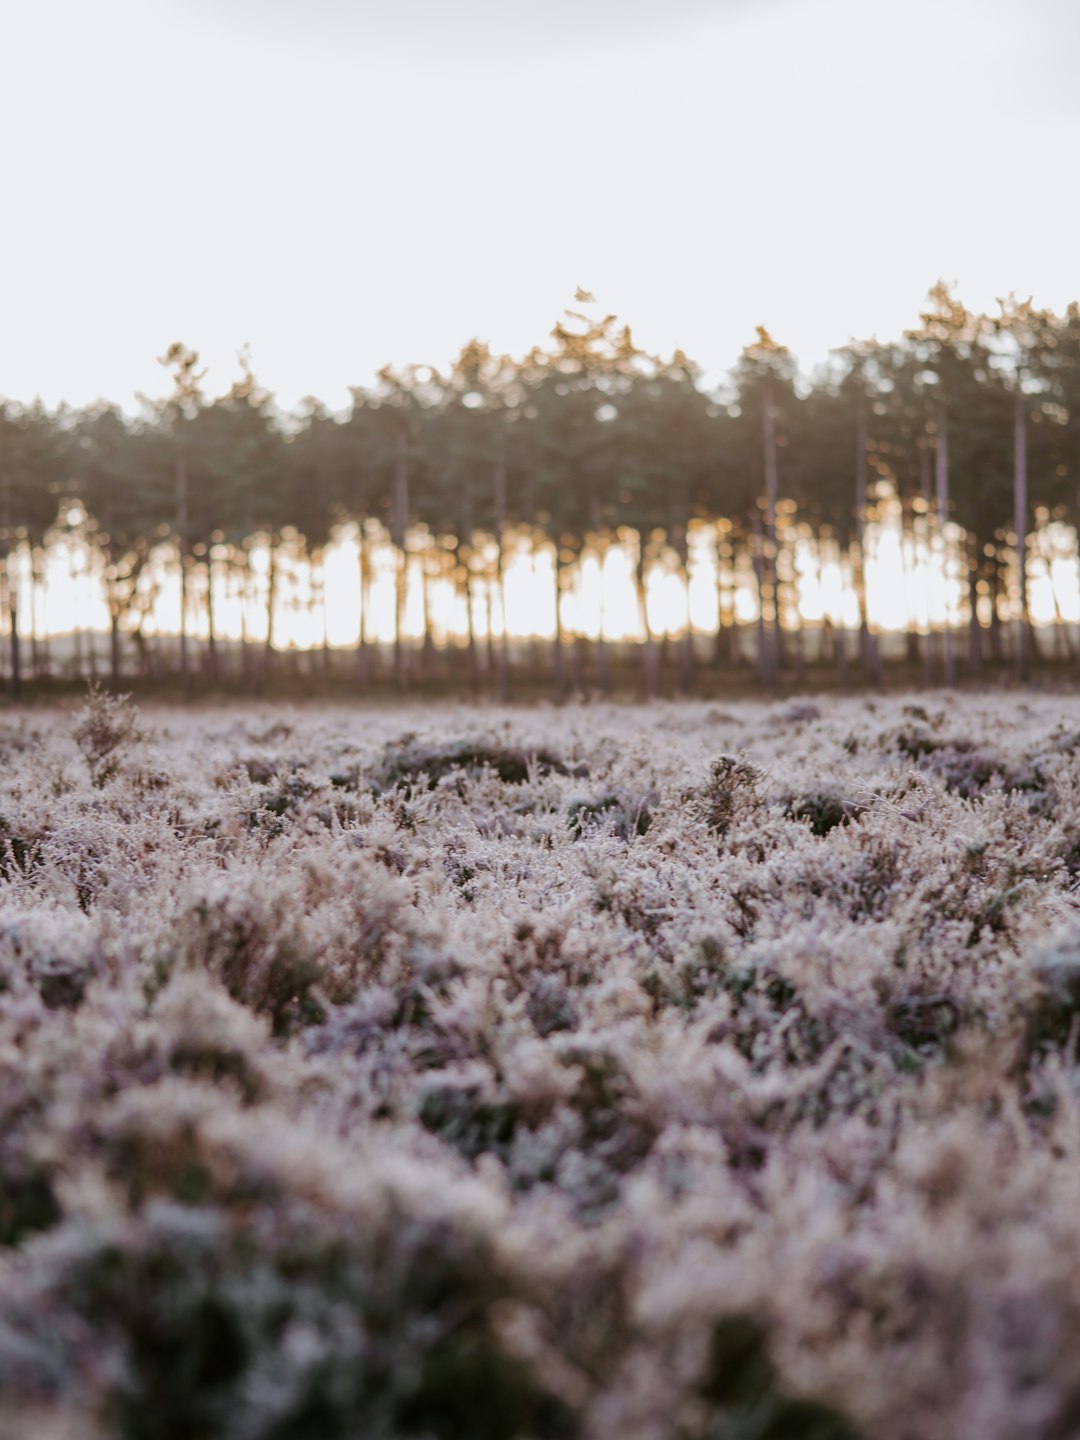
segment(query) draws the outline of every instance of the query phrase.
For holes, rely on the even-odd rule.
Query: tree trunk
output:
[[[23,676],[22,671],[22,638],[20,634],[20,580],[19,549],[16,545],[8,556],[8,564],[10,571],[10,595],[12,674],[12,697],[17,700],[21,697]]]
[[[779,598],[777,523],[778,491],[778,471],[775,426],[775,410],[770,385],[766,390],[763,421],[765,496],[766,504],[764,545],[758,582],[759,598],[763,612],[767,609],[769,613],[764,620],[763,639],[770,653],[767,663],[768,678],[766,683],[773,686],[778,680],[782,662],[781,617]]]
[[[507,478],[505,460],[500,452],[496,460],[493,475],[493,499],[494,535],[496,554],[496,582],[502,633],[496,659],[497,667],[497,691],[499,700],[504,703],[510,698],[510,675],[509,636],[507,623],[504,548],[507,517]]]
[[[880,655],[876,636],[872,633],[869,625],[866,580],[866,515],[868,504],[868,439],[865,398],[860,395],[857,420],[855,488],[856,562],[856,590],[859,606],[860,654],[866,679],[873,686],[879,685],[881,680]]]
[[[778,678],[775,662],[775,652],[766,609],[768,601],[767,569],[763,548],[762,526],[760,509],[755,507],[752,517],[752,560],[758,595],[758,668],[760,681],[767,690],[775,688]]]
[[[694,665],[693,642],[690,601],[689,546],[689,521],[684,507],[675,527],[676,549],[683,588],[684,603],[684,629],[679,643],[677,669],[677,686],[680,695],[686,695],[692,687]]]
[[[318,589],[318,604],[321,622],[321,635],[320,658],[321,668],[324,674],[330,674],[332,668],[331,647],[329,633],[329,610],[327,600],[325,554],[320,551],[317,557]],[[316,573],[315,561],[312,561],[312,575]]]
[[[981,546],[976,535],[969,533],[967,537],[967,571],[969,618],[968,636],[969,640],[968,662],[970,671],[973,675],[981,674],[983,662],[982,626],[978,611],[979,584],[981,577],[980,559],[981,553]]]
[[[420,663],[422,677],[426,680],[430,678],[434,669],[436,655],[432,627],[432,608],[430,591],[431,579],[428,557],[428,551],[425,547],[420,556],[421,572],[422,640]]]
[[[948,605],[948,546],[946,532],[949,516],[949,480],[946,412],[943,406],[939,408],[937,442],[935,456],[935,478],[938,527],[941,541],[941,557],[943,577],[945,610],[942,628],[942,664],[944,685],[954,687],[956,679],[955,662]]]
[[[738,564],[739,558],[738,541],[733,528],[730,541],[727,546],[727,557],[729,561],[729,586],[728,590],[730,618],[731,622],[729,634],[729,658],[731,666],[735,668],[741,665],[745,658],[743,654],[737,608],[738,574]]]
[[[910,591],[909,577],[916,568],[918,555],[917,535],[912,497],[905,497],[902,501],[901,519],[902,531],[902,554],[904,567],[905,589],[908,600],[907,613],[905,617],[905,652],[907,663],[913,670],[918,667],[920,658],[920,639],[917,618],[910,603]]]
[[[561,609],[563,567],[561,542],[556,538],[555,545],[554,571],[555,605],[555,624],[553,642],[553,668],[556,693],[559,699],[565,698],[567,685],[565,656]]]
[[[212,548],[208,547],[205,565],[207,593],[207,615],[208,629],[207,666],[211,682],[216,685],[219,678],[219,662],[216,629],[216,618],[214,592],[214,568],[212,556]]]
[[[604,601],[604,573],[606,561],[607,545],[599,502],[595,495],[591,495],[589,505],[593,545],[598,567],[599,616],[594,653],[594,683],[598,692],[602,695],[608,691],[609,672],[608,657],[604,625],[605,616]]]
[[[137,657],[138,674],[145,679],[151,672],[151,667],[146,636],[144,630],[145,621],[147,616],[147,607],[140,600],[136,607],[136,620],[132,635]]]
[[[712,655],[712,665],[718,669],[730,658],[730,632],[734,617],[730,614],[728,580],[728,551],[724,532],[718,524],[715,529],[714,548],[716,577],[717,626]]]
[[[646,543],[639,531],[638,538],[638,551],[634,574],[635,589],[643,636],[642,649],[642,677],[646,696],[653,699],[659,692],[658,650],[648,614],[646,576]]]
[[[191,697],[192,681],[188,637],[188,476],[186,456],[177,457],[175,471],[175,488],[176,522],[180,585],[179,649],[182,684],[185,697]]]
[[[268,553],[268,578],[266,607],[267,629],[261,670],[263,674],[268,674],[272,669],[275,653],[275,615],[277,602],[280,536],[275,532],[270,535]]]
[[[36,679],[41,675],[41,653],[39,645],[39,622],[37,598],[37,592],[39,577],[39,551],[32,544],[29,548],[29,586],[28,595],[30,615],[31,674]]]
[[[1046,568],[1054,607],[1054,648],[1055,658],[1072,660],[1074,656],[1074,647],[1065,622],[1056,585],[1053,576],[1053,567],[1056,556],[1056,549],[1045,526],[1040,526],[1036,531],[1035,538],[1037,551]]]
[[[930,447],[924,443],[920,453],[920,493],[925,505],[923,516],[923,546],[925,562],[928,570],[933,559],[934,539],[932,518],[933,504]],[[924,684],[929,688],[933,685],[935,660],[934,630],[928,606],[926,632],[922,642]]]
[[[120,689],[122,681],[120,622],[120,613],[110,607],[110,687],[114,692]]]
[[[252,586],[251,553],[250,548],[245,545],[238,560],[239,573],[241,674],[244,691],[253,691],[257,684],[250,640],[248,618]]]
[[[75,600],[75,614],[72,627],[73,659],[74,673],[77,680],[82,678],[83,672],[83,657],[82,630],[79,618],[82,610],[79,603],[78,586],[79,575],[76,565],[74,548],[72,548],[69,558],[69,575]]]
[[[395,443],[391,538],[396,554],[395,597],[394,671],[397,684],[404,689],[408,683],[408,661],[404,631],[408,578],[408,557],[407,540],[409,520],[407,434],[403,424],[398,431]]]
[[[1018,384],[1016,396],[1014,423],[1014,528],[1016,539],[1019,613],[1016,625],[1014,652],[1015,673],[1018,681],[1024,684],[1029,678],[1027,638],[1029,615],[1027,591],[1027,534],[1028,524],[1026,406],[1023,392]]]
[[[39,646],[39,653],[41,673],[47,678],[51,673],[52,667],[51,636],[49,626],[49,610],[48,571],[45,552],[39,549],[35,555],[37,583],[40,588],[41,608],[44,613],[44,619],[40,629]]]
[[[371,676],[369,623],[371,586],[370,545],[365,519],[358,522],[359,619],[355,664],[356,679],[362,685],[368,685]]]
[[[878,648],[875,637],[870,630],[868,615],[868,599],[864,551],[861,539],[857,539],[849,552],[852,580],[857,604],[859,632],[859,656],[865,678],[870,685],[878,685],[881,680]]]
[[[22,688],[21,649],[19,630],[18,579],[17,570],[13,564],[17,551],[7,550],[3,557],[0,572],[4,592],[0,600],[8,618],[10,629],[10,697],[15,702],[20,701]]]
[[[459,537],[454,552],[456,582],[465,602],[466,636],[466,667],[470,689],[475,695],[479,685],[479,664],[473,603],[471,559],[469,546],[462,543]]]
[[[795,563],[795,543],[793,543],[789,551],[791,570],[790,582],[794,599],[793,611],[794,619],[794,631],[792,636],[797,684],[804,685],[806,680],[806,667],[805,630],[801,608],[799,601],[798,574]]]
[[[1001,601],[1009,593],[1004,582],[1004,566],[999,548],[995,543],[994,552],[986,561],[986,578],[991,589],[991,628],[989,628],[989,654],[991,654],[991,664],[998,669],[1005,661],[1005,653],[1001,640]]]
[[[843,611],[842,593],[845,581],[844,562],[844,548],[836,539],[836,562],[841,584],[841,606],[839,618],[835,623],[833,631],[834,655],[837,671],[838,682],[841,689],[846,689],[849,681],[848,666],[849,658],[848,654],[847,633]]]
[[[485,636],[485,670],[488,675],[495,675],[497,670],[496,643],[494,632],[494,612],[493,581],[490,573],[484,573],[482,581],[482,590],[484,606]]]
[[[106,596],[110,629],[110,686],[115,693],[121,689],[122,675],[120,633],[120,621],[121,609],[116,576],[110,563],[106,573]]]

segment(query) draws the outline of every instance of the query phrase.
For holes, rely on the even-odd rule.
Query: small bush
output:
[[[500,1344],[490,1316],[508,1286],[483,1245],[467,1234],[441,1233],[402,1216],[400,1234],[365,1234],[349,1224],[329,1225],[316,1214],[257,1212],[242,1226],[204,1209],[155,1203],[125,1229],[84,1225],[43,1255],[37,1274],[36,1304],[63,1303],[89,1327],[108,1364],[89,1380],[102,1388],[101,1403],[115,1433],[127,1440],[231,1440],[238,1436],[311,1440],[411,1440],[510,1440],[527,1433],[569,1438],[574,1432],[566,1407]],[[41,1337],[47,1346],[63,1344],[63,1336]]]
[[[99,789],[116,777],[126,756],[136,742],[142,738],[138,728],[139,716],[130,695],[111,695],[91,683],[85,705],[76,715],[73,726],[73,737],[85,760],[94,786]]]
[[[709,829],[720,836],[726,835],[739,809],[756,801],[758,787],[762,778],[762,772],[756,765],[741,756],[721,755],[712,761],[707,781],[689,796],[691,811],[703,818]]]
[[[567,821],[572,834],[577,838],[597,828],[606,828],[619,839],[627,841],[633,837],[647,834],[653,822],[653,811],[658,799],[655,791],[633,794],[623,790],[604,794],[594,798],[576,798],[567,805]]]
[[[1027,1015],[1028,1037],[1031,1049],[1037,1053],[1080,1042],[1080,943],[1073,936],[1063,936],[1058,942],[1040,955],[1033,966],[1033,976],[1038,987],[1029,1005]]]
[[[190,904],[175,921],[176,949],[192,967],[203,967],[220,981],[234,999],[269,1017],[276,1032],[281,1034],[294,1023],[303,1019],[310,992],[324,974],[317,949],[302,916],[291,908],[288,894],[272,895],[254,887],[246,892],[218,887]]]
[[[423,777],[423,788],[431,790],[445,777],[459,771],[466,773],[492,770],[504,784],[523,785],[532,773],[565,775],[582,773],[582,767],[569,765],[551,749],[542,746],[534,750],[486,741],[464,739],[448,743],[426,741],[409,734],[395,745],[387,746],[371,774],[376,793],[383,793],[398,787],[417,789]]]
[[[50,1229],[60,1219],[61,1213],[51,1178],[43,1169],[23,1168],[5,1164],[0,1175],[0,1246],[15,1246],[32,1234]]]
[[[767,1334],[760,1322],[749,1316],[729,1316],[717,1323],[712,1333],[707,1368],[699,1387],[712,1412],[704,1434],[711,1440],[857,1440],[856,1431],[842,1415],[824,1406],[785,1395],[768,1355]]]
[[[794,799],[787,804],[786,815],[797,821],[809,821],[812,834],[823,837],[839,826],[848,824],[864,812],[865,807],[834,792],[820,791]]]

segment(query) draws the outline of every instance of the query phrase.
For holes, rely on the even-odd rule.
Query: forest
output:
[[[0,603],[5,677],[15,698],[28,679],[97,677],[259,690],[274,673],[302,664],[362,687],[383,681],[402,689],[453,679],[508,699],[519,680],[562,694],[609,690],[617,660],[642,693],[691,692],[702,677],[736,675],[771,689],[784,675],[876,683],[890,666],[910,680],[948,684],[996,670],[1024,679],[1034,664],[1069,665],[1079,648],[1060,599],[1061,535],[1073,567],[1080,495],[1080,305],[1059,314],[1010,297],[994,315],[974,314],[941,282],[914,327],[895,341],[850,342],[808,381],[787,349],[762,328],[718,389],[682,351],[665,360],[640,350],[627,327],[581,292],[545,344],[514,360],[472,340],[448,368],[386,366],[341,415],[313,399],[285,414],[242,359],[242,376],[223,396],[209,398],[197,353],[178,341],[164,354],[173,392],[133,417],[105,402],[82,409],[9,401],[0,405]],[[282,604],[327,610],[325,555],[348,532],[356,548],[355,644],[323,642],[301,657],[281,639]],[[636,610],[628,644],[575,621],[565,602],[588,561],[601,567],[614,548],[628,555]],[[916,591],[935,572],[952,597],[936,610],[915,602],[889,634],[874,618],[871,535],[886,516],[897,529]],[[44,618],[57,553],[66,546],[99,596],[108,631],[100,649],[76,629],[64,652]],[[549,631],[515,644],[506,623],[506,571],[517,556],[544,556],[552,592]],[[651,575],[673,575],[688,598],[693,554],[707,553],[716,617],[704,631],[689,611],[659,626],[647,600]],[[807,617],[799,592],[799,555],[831,569],[851,603],[845,612]],[[377,557],[391,557],[391,632],[377,629],[373,593]],[[1033,566],[1050,576],[1053,613],[1036,624],[1030,601]],[[175,591],[174,622],[161,621],[162,592]],[[457,599],[458,628],[446,620],[446,594]]]

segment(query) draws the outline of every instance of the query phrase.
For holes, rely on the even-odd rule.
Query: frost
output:
[[[779,1440],[780,1435],[869,1440],[1070,1440],[1080,1405],[1075,1357],[1080,1340],[1080,701],[937,696],[853,701],[520,710],[155,712],[149,738],[129,706],[93,695],[81,716],[0,727],[6,777],[0,822],[0,1433],[86,1440],[471,1437],[475,1440]]]

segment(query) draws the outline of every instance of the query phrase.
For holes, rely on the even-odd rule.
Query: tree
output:
[[[474,339],[464,347],[446,375],[437,377],[440,392],[434,424],[429,426],[429,437],[439,449],[443,464],[431,458],[428,467],[429,476],[440,475],[445,494],[441,497],[441,524],[449,533],[459,526],[468,531],[478,525],[492,537],[494,562],[493,574],[487,576],[489,591],[494,588],[500,611],[501,639],[496,648],[491,623],[488,627],[488,641],[496,672],[498,694],[502,700],[509,698],[510,679],[509,644],[506,622],[505,547],[509,521],[510,477],[517,474],[511,453],[514,443],[514,413],[522,398],[517,368],[507,356],[495,355],[485,343]]]
[[[929,401],[928,432],[933,436],[934,458],[935,510],[940,560],[947,578],[952,557],[947,527],[954,518],[950,485],[953,466],[965,479],[962,497],[970,514],[980,469],[972,453],[985,442],[978,430],[978,417],[984,395],[986,358],[981,348],[983,327],[941,280],[930,291],[927,309],[920,315],[920,326],[905,336],[919,367],[914,378]],[[946,599],[946,609],[941,630],[942,673],[945,685],[954,685],[957,675],[951,620]],[[977,635],[977,609],[971,604],[972,632]],[[961,565],[961,572],[970,574],[969,567]]]
[[[173,393],[159,408],[159,422],[171,442],[175,510],[173,525],[180,581],[179,647],[181,676],[185,695],[190,697],[192,682],[188,635],[189,609],[190,525],[189,460],[186,445],[186,428],[193,420],[203,403],[201,384],[206,372],[198,370],[199,354],[179,341],[171,344],[159,362],[172,372]]]
[[[756,470],[764,483],[751,512],[759,614],[759,673],[764,684],[774,688],[779,682],[782,660],[782,623],[777,516],[780,493],[779,448],[787,442],[787,429],[792,422],[798,401],[794,385],[794,363],[789,351],[775,341],[764,327],[758,327],[756,341],[745,348],[734,371],[743,454],[741,458],[749,474]],[[755,465],[751,457],[756,448],[760,459]]]
[[[105,595],[110,625],[110,682],[115,691],[122,683],[121,633],[124,622],[135,608],[140,580],[155,548],[169,527],[169,489],[161,462],[160,439],[149,426],[131,426],[114,406],[99,405],[79,414],[72,434],[75,495],[87,513],[90,539],[103,557]]]
[[[628,327],[620,326],[615,315],[592,315],[570,310],[552,331],[553,344],[548,350],[533,349],[522,363],[521,375],[526,426],[521,429],[532,477],[532,522],[552,546],[555,558],[555,612],[554,667],[557,691],[565,694],[567,679],[561,603],[568,571],[579,564],[591,540],[602,573],[618,497],[617,420],[620,405],[642,363],[643,354],[634,344]],[[601,690],[606,684],[606,651],[602,622],[596,644],[596,678]],[[575,679],[579,686],[582,679],[575,649]]]
[[[638,550],[635,579],[644,640],[643,656],[646,691],[654,694],[658,687],[655,639],[650,629],[645,594],[646,569],[651,558],[650,539],[662,534],[675,557],[686,602],[682,640],[679,649],[678,684],[681,691],[689,689],[693,668],[693,641],[690,608],[689,542],[691,519],[709,514],[710,483],[716,459],[713,449],[717,412],[699,386],[700,372],[682,352],[676,352],[667,362],[652,359],[633,379],[620,403],[617,422],[619,515],[638,532]]]
[[[55,519],[66,458],[66,439],[41,404],[24,407],[0,403],[0,614],[9,632],[10,690],[13,700],[20,698],[23,678],[20,625],[20,598],[24,587],[20,559],[28,547],[31,553],[44,542],[44,535]]]

